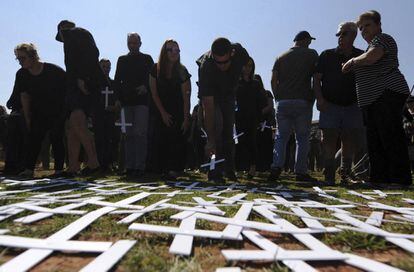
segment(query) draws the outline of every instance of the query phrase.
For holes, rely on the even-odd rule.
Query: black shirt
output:
[[[104,85],[106,78],[102,70],[99,65],[99,51],[90,32],[82,28],[76,27],[63,31],[65,60],[67,76],[69,84],[73,84],[75,79],[81,79],[85,80],[87,87],[92,94],[96,94],[95,92],[99,91],[100,86]]]
[[[66,86],[65,73],[63,69],[56,65],[48,63],[43,63],[43,69],[39,75],[33,75],[27,70],[22,68],[17,71],[16,76],[16,85],[18,89],[18,93],[26,93],[30,95],[30,105],[31,113],[35,115],[48,116],[54,115],[59,116],[63,113],[64,109],[65,95]]]
[[[139,53],[129,54],[119,57],[114,80],[115,80],[115,88],[117,89],[122,106],[148,105],[149,93],[149,74],[154,64],[152,57],[150,55],[144,54],[139,52]],[[142,85],[144,85],[147,89],[147,93],[139,96],[137,88]]]
[[[187,69],[183,66],[179,67],[176,72],[171,78],[166,78],[162,76],[158,76],[157,68],[157,64],[154,64],[151,72],[151,76],[155,78],[157,83],[157,89],[158,95],[164,108],[167,112],[173,116],[174,121],[178,123],[182,123],[184,116],[184,105],[182,92],[181,85],[185,82],[190,79],[191,75],[188,73]]]
[[[351,55],[347,56],[342,53],[338,48],[334,48],[322,52],[319,58],[316,70],[318,73],[322,74],[322,95],[328,102],[342,106],[349,106],[357,102],[355,82],[355,76],[353,72],[347,73],[342,73],[342,64],[347,62],[350,59],[361,55],[363,51],[353,47]]]
[[[233,98],[235,95],[235,90],[241,74],[242,68],[249,60],[249,56],[247,52],[240,44],[237,43],[232,45],[235,54],[231,59],[231,65],[228,71],[223,72],[219,70],[214,61],[211,51],[208,52],[201,56],[196,62],[199,66],[199,90],[198,97],[212,96],[216,99],[221,100],[227,98]]]
[[[261,85],[255,80],[251,80],[247,82],[242,79],[239,82],[236,93],[237,105],[236,118],[238,122],[238,127],[243,126],[252,126],[256,127],[258,123],[261,116],[261,111],[265,105],[267,101],[265,100],[267,99],[262,91]]]

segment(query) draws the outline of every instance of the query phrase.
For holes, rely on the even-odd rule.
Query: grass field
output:
[[[221,253],[221,249],[256,249],[255,245],[246,240],[240,241],[214,240],[203,238],[195,238],[191,257],[178,257],[167,252],[174,236],[165,234],[154,234],[128,230],[128,224],[116,224],[125,215],[104,215],[71,240],[102,241],[116,241],[122,239],[138,240],[135,245],[122,259],[112,271],[215,271],[217,267],[238,266],[244,271],[290,271],[280,262],[227,262]],[[378,236],[352,231],[343,231],[338,233],[314,235],[320,240],[334,249],[344,252],[349,252],[381,262],[406,271],[414,271],[414,255],[390,243]],[[10,229],[8,234],[27,237],[46,238],[81,217],[77,215],[58,215],[30,224],[20,224],[12,221],[17,218],[34,212],[27,211],[0,222],[0,229]],[[53,254],[30,271],[77,271],[96,258],[98,254],[72,254],[59,252]],[[301,191],[310,192],[309,199],[332,205],[341,203],[319,197],[313,191],[312,184],[295,183],[292,175],[284,174],[281,182],[273,184],[266,183],[265,175],[247,181],[242,175],[238,182],[250,188],[270,187],[282,184],[293,191]],[[178,226],[180,222],[169,218],[178,212],[170,208],[149,213],[140,218],[135,222],[171,226]],[[370,191],[375,188],[360,185],[349,187],[334,186],[322,188],[338,190],[331,195],[362,204],[366,204],[370,201],[347,193],[349,189],[359,192]],[[297,250],[307,248],[291,236],[274,233],[259,232],[284,249]],[[386,192],[402,192],[404,195],[390,195],[377,201],[386,205],[410,207],[410,204],[401,201],[402,197],[414,199],[414,192],[410,189],[382,190]],[[321,271],[361,271],[342,262],[324,262],[309,262],[313,267]],[[414,233],[414,224],[385,222],[380,226],[385,231],[410,234]],[[200,186],[216,185],[207,182],[205,174],[189,172],[179,181],[201,182]],[[192,191],[192,194],[174,196],[169,203],[191,202],[193,196],[201,196],[206,199],[209,192]],[[0,265],[23,252],[23,249],[0,248]],[[210,230],[223,230],[224,225],[198,219],[196,228]],[[32,195],[42,193],[38,191],[17,194],[21,199],[5,199],[0,197],[0,206],[14,203]],[[313,216],[335,219],[329,211],[316,209],[304,209]],[[368,216],[374,210],[364,205],[348,210],[354,214]],[[152,195],[147,198],[134,204],[147,206],[166,197],[162,195]],[[122,179],[118,176],[107,176],[105,177],[91,177],[77,180],[112,179],[129,184],[133,184],[139,181]],[[283,213],[279,215],[299,227],[306,227],[299,217]],[[115,202],[133,195],[133,193],[105,197],[105,201]],[[241,205],[220,208],[231,218]],[[272,198],[265,193],[249,193],[245,199]],[[147,176],[138,182],[156,182],[160,184],[167,184],[155,176]],[[269,222],[252,211],[248,219],[263,222]],[[81,210],[93,211],[101,207],[93,205],[86,205]],[[385,211],[384,219],[395,220],[392,216],[398,213]],[[75,188],[70,186],[50,189],[52,191]],[[160,190],[166,192],[181,189],[172,187]],[[326,226],[336,226],[336,222],[322,222]],[[7,190],[18,190],[23,188],[18,186],[8,187]],[[233,192],[223,195],[228,197],[237,193]],[[289,210],[279,205],[278,210]],[[299,201],[301,198],[294,198],[289,201]],[[0,184],[0,192],[6,188]],[[80,189],[72,193],[86,192]],[[54,204],[47,207],[51,208],[58,206]],[[321,174],[313,173],[320,178]]]

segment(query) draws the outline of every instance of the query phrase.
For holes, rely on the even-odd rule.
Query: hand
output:
[[[326,110],[328,105],[327,104],[326,100],[322,97],[318,98],[317,99],[317,103],[316,105],[318,110],[321,112]]]
[[[170,127],[172,125],[173,121],[172,122],[172,117],[169,113],[165,112],[161,113],[161,116],[164,123],[167,127]]]
[[[185,118],[182,124],[181,128],[182,134],[185,134],[187,131],[189,127],[189,119],[187,118]]]
[[[148,92],[146,87],[143,85],[140,86],[136,88],[136,89],[138,93],[138,95],[143,95],[147,93]]]
[[[348,60],[345,64],[344,63],[342,67],[342,71],[343,73],[347,73],[349,72],[353,69],[354,63],[354,61],[352,57],[350,60]]]
[[[89,95],[89,92],[87,88],[84,80],[82,79],[77,79],[77,83],[78,87],[85,95]]]
[[[216,149],[215,142],[207,141],[206,145],[205,146],[205,151],[206,155],[210,156],[209,157],[214,154],[216,154]]]

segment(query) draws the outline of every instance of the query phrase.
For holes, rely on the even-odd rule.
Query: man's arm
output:
[[[276,97],[276,93],[278,88],[279,81],[278,80],[278,72],[274,70],[272,73],[271,84],[271,86],[274,97]]]
[[[216,150],[215,135],[215,112],[214,97],[212,96],[207,96],[201,98],[204,114],[204,125],[207,135],[207,139],[206,150],[209,154],[210,155],[215,154]]]
[[[317,102],[317,109],[320,111],[322,111],[326,109],[326,102],[322,94],[321,86],[322,82],[322,74],[320,73],[315,73],[313,76],[313,88]]]
[[[30,100],[31,102],[30,96],[27,92],[23,92],[20,94],[22,107],[23,112],[27,127],[27,128],[29,131],[31,127],[30,104]]]

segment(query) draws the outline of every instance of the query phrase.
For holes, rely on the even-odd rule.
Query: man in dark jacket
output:
[[[96,172],[99,168],[99,164],[95,148],[93,136],[89,131],[87,125],[87,117],[90,113],[95,102],[99,100],[100,90],[106,79],[99,65],[99,51],[90,32],[82,28],[78,27],[72,22],[65,20],[59,23],[58,28],[58,33],[56,36],[56,40],[64,43],[65,62],[67,75],[67,105],[69,112],[69,126],[68,137],[69,165],[68,174],[72,175],[80,170],[79,157],[80,145],[82,145],[87,155],[87,166],[82,170],[82,174],[88,175]]]

